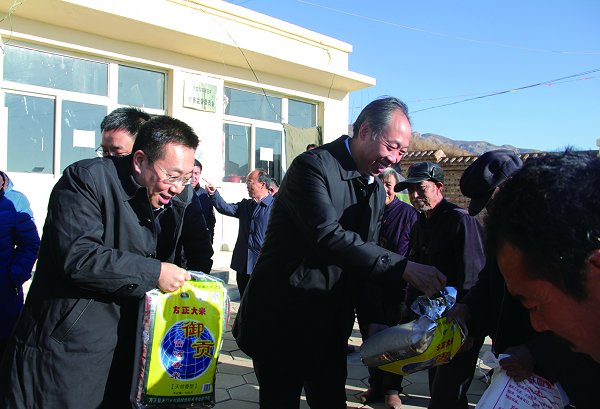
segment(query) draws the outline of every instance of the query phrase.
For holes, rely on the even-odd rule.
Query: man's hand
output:
[[[468,320],[470,320],[471,316],[470,308],[466,304],[460,303],[456,303],[448,312],[447,317],[451,320],[456,321],[465,326]]]
[[[446,277],[435,267],[408,261],[403,275],[403,279],[416,288],[423,292],[428,297],[432,296],[437,292],[444,288],[446,281]]]
[[[519,346],[507,348],[504,353],[508,354],[511,356],[501,359],[499,362],[503,369],[506,370],[507,375],[513,378],[518,382],[528,379],[533,373],[534,367],[534,359],[529,350],[525,345],[519,345]]]
[[[216,187],[212,184],[211,183],[207,183],[205,186],[205,190],[206,190],[208,194],[212,196],[215,192],[216,191]]]
[[[169,263],[162,262],[160,274],[157,285],[158,285],[158,288],[164,292],[171,292],[175,291],[181,287],[187,281],[191,279],[191,276],[189,272],[173,264]]]

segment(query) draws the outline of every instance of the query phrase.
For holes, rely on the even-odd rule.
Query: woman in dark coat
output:
[[[23,285],[31,276],[32,269],[37,257],[40,241],[28,200],[22,193],[13,189],[13,184],[5,173],[0,171],[0,312],[0,358],[2,357],[6,343],[13,329],[23,305]]]

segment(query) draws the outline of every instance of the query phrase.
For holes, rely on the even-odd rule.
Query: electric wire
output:
[[[600,68],[596,68],[591,70],[567,76],[552,80],[540,82],[515,88],[487,94],[461,100],[445,104],[442,104],[426,108],[416,110],[411,112],[411,114],[438,108],[459,104],[471,101],[490,97],[518,91],[544,85],[549,85],[560,82],[565,80],[590,74],[596,72],[600,71]]]

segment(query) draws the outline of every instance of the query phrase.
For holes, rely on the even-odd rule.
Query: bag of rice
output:
[[[229,315],[229,297],[222,281],[204,273],[190,272],[193,278],[176,291],[166,294],[156,288],[146,293],[143,312],[136,349],[137,362],[131,400],[134,406],[139,409],[162,408],[209,408],[215,405],[215,383],[216,367]]]

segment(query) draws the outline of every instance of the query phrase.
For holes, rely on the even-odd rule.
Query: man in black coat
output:
[[[189,185],[198,138],[189,126],[173,118],[160,116],[147,121],[139,131],[131,155],[83,160],[68,166],[51,193],[36,272],[22,313],[0,368],[0,407],[7,409],[26,408],[62,409],[121,408],[130,407],[129,398],[133,372],[135,338],[139,306],[146,292],[157,287],[166,292],[177,291],[190,277],[189,273],[175,264],[177,242],[182,233],[184,213],[194,194]],[[210,272],[212,252],[207,233],[203,239],[187,241],[188,267]]]
[[[440,166],[431,162],[418,162],[410,166],[406,180],[396,185],[395,190],[400,191],[408,189],[409,199],[420,215],[411,232],[410,250],[408,256],[409,260],[435,266],[447,276],[447,285],[457,288],[457,300],[461,300],[476,281],[479,273],[485,265],[485,256],[483,247],[482,230],[481,224],[464,209],[444,199],[444,172]],[[429,382],[431,397],[428,409],[464,409],[468,408],[467,391],[472,381],[480,347],[483,343],[484,337],[473,337],[473,346],[470,350],[457,354],[449,363],[429,369]],[[407,287],[407,308],[421,294],[418,290],[411,286]]]
[[[456,304],[450,314],[469,321],[469,332],[491,336],[492,345],[494,354],[506,354],[510,356],[499,361],[501,365],[516,381],[527,379],[533,372],[553,382],[559,381],[569,397],[572,405],[580,409],[600,408],[600,398],[594,390],[595,383],[600,376],[600,365],[584,354],[572,352],[565,342],[549,331],[538,333],[533,329],[529,319],[529,312],[521,304],[519,299],[514,297],[508,292],[505,281],[498,266],[496,255],[492,252],[488,256],[486,267],[480,274],[477,282],[460,304]],[[493,150],[483,154],[465,170],[460,181],[460,187],[463,194],[471,199],[469,213],[475,216],[485,208],[492,209],[497,194],[501,191],[507,180],[521,168],[522,162],[519,156],[511,150]]]
[[[201,176],[202,166],[199,161],[195,158],[193,176],[190,183],[196,194],[186,208],[183,228],[176,251],[174,262],[181,267],[201,271],[208,274],[211,268],[204,270],[193,262],[197,255],[190,255],[192,262],[188,263],[183,247],[198,246],[201,250],[195,254],[204,255],[208,251],[213,252],[209,248],[212,244],[214,233],[214,228],[216,221],[212,204],[206,193],[200,186],[198,182]],[[101,144],[96,151],[97,155],[101,157],[121,157],[129,155],[132,151],[138,133],[143,124],[151,118],[149,114],[138,108],[132,107],[122,107],[114,110],[105,116],[101,124]],[[210,242],[206,241],[205,233],[209,235]],[[204,191],[204,196],[200,193]]]
[[[345,382],[346,378],[346,346],[354,321],[354,294],[358,287],[371,280],[379,280],[389,286],[396,285],[400,294],[404,279],[430,295],[443,287],[445,279],[436,268],[409,262],[403,257],[376,245],[385,203],[385,193],[381,182],[376,176],[387,167],[398,162],[407,153],[411,132],[406,106],[396,98],[387,97],[373,101],[364,108],[354,125],[353,137],[343,136],[333,142],[300,154],[289,167],[273,206],[264,245],[242,300],[234,326],[234,335],[241,349],[252,358],[260,388],[260,405],[262,409],[297,408],[303,386],[311,408],[346,408]]]

